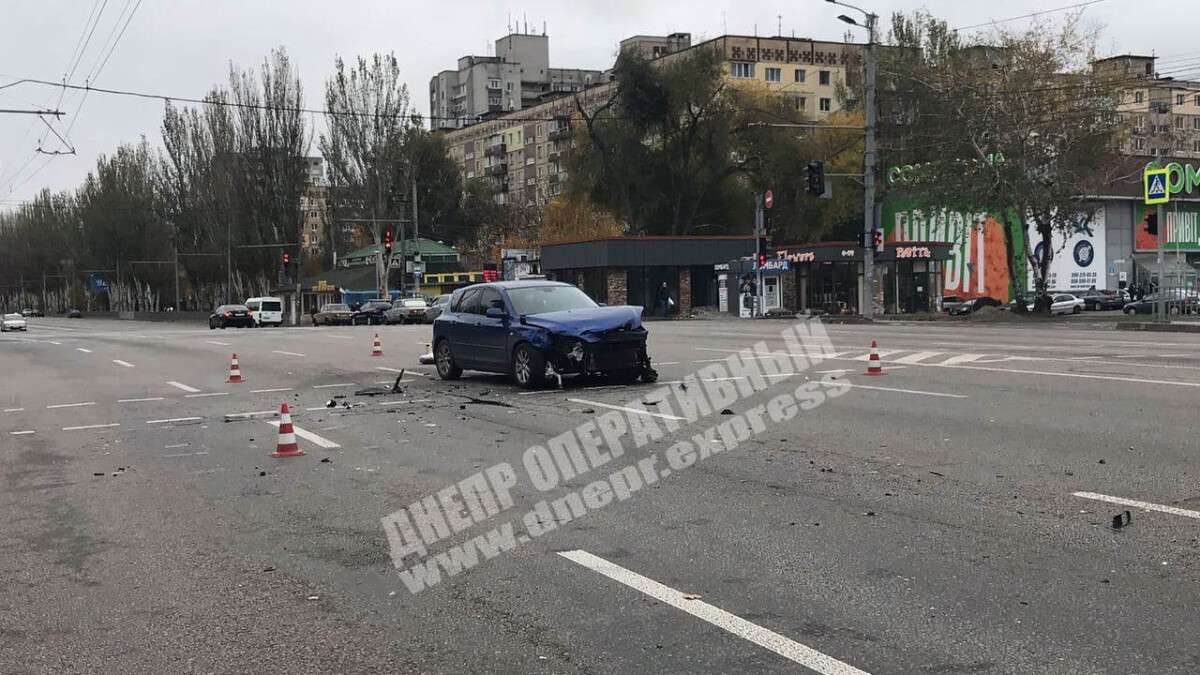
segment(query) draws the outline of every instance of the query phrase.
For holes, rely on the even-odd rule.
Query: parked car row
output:
[[[386,325],[416,323],[430,323],[437,318],[449,303],[451,294],[438,295],[430,304],[423,298],[408,298],[392,301],[381,299],[367,300],[355,309],[344,303],[330,303],[321,306],[318,311],[313,313],[311,318],[313,326],[334,325]]]

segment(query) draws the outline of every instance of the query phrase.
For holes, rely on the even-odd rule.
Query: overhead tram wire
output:
[[[1086,1],[1066,6],[1042,10],[1019,16],[989,21],[971,25],[953,28],[955,32],[990,26],[1044,15],[1068,10],[1081,8],[1101,3],[1108,0],[1088,0]]]

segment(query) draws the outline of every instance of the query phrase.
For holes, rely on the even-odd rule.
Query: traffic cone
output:
[[[242,383],[245,381],[242,377],[240,370],[239,360],[237,354],[233,353],[231,359],[229,375],[227,382],[230,383]]]
[[[379,335],[375,333],[371,356],[376,357],[383,357],[383,352],[381,342]]]
[[[270,456],[278,458],[294,457],[306,454],[301,451],[297,443],[290,415],[288,404],[285,402],[281,405],[278,441],[276,451]]]
[[[878,351],[877,340],[872,340],[867,370],[865,374],[871,376],[880,376],[884,375]]]

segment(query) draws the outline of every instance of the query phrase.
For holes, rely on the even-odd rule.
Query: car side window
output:
[[[472,289],[464,292],[453,309],[453,311],[459,313],[476,314],[481,313],[479,306],[480,289]]]
[[[480,294],[479,308],[478,313],[485,314],[487,310],[493,307],[497,307],[503,310],[505,306],[500,294],[495,288],[485,288]]]

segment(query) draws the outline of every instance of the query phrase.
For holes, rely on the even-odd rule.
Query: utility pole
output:
[[[181,311],[180,302],[179,262],[178,244],[177,239],[174,243],[173,250],[174,287],[174,309],[176,312]]]
[[[755,240],[756,246],[754,262],[755,276],[755,282],[754,305],[751,312],[752,317],[760,315],[763,304],[762,298],[763,274],[761,264],[761,258],[763,253],[762,244],[765,232],[764,194],[755,194],[756,205],[755,218]]]
[[[414,269],[413,277],[414,285],[414,291],[419,293],[420,287],[416,270],[420,255],[419,240],[418,208],[417,185],[415,175],[412,180],[412,215],[413,235],[414,257],[413,267]]]
[[[1157,218],[1158,228],[1156,253],[1157,257],[1158,283],[1156,293],[1155,317],[1160,322],[1167,322],[1166,308],[1164,303],[1165,287],[1163,240],[1167,233],[1164,206],[1160,202],[1157,206]]]
[[[875,311],[874,298],[874,247],[865,245],[874,241],[874,231],[877,225],[875,216],[877,111],[876,106],[876,79],[877,75],[876,34],[878,16],[853,5],[836,0],[825,0],[830,3],[856,10],[865,17],[865,25],[848,16],[842,14],[837,18],[847,24],[865,27],[868,33],[868,39],[865,51],[865,94],[864,99],[865,127],[864,162],[864,239],[863,280],[860,314],[865,317],[873,318]]]

